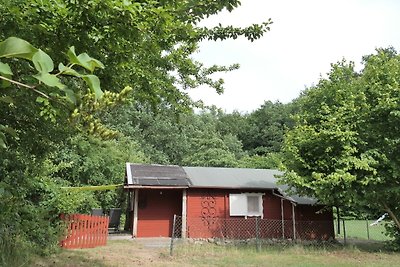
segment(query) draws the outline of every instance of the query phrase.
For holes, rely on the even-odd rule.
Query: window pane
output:
[[[260,211],[259,200],[259,196],[247,196],[248,208],[248,213],[250,214],[259,213]]]

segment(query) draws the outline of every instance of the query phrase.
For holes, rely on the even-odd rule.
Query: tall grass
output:
[[[181,246],[176,250],[176,254],[172,258],[176,266],[275,266],[362,266],[393,266],[397,264],[400,259],[400,255],[387,253],[377,252],[372,248],[369,253],[365,250],[361,250],[356,247],[347,247],[337,246],[321,248],[322,247],[307,247],[297,244],[285,247],[279,246],[270,246],[264,247],[258,252],[255,247],[244,246],[240,247],[234,246],[230,247],[211,244],[187,244]]]
[[[15,233],[8,228],[0,229],[0,266],[21,266],[28,265],[29,260],[32,253],[32,248],[26,240],[22,236]]]

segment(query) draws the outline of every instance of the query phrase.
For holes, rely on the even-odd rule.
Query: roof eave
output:
[[[126,185],[125,184],[124,189],[186,189],[189,187],[187,186],[153,186],[135,185]]]
[[[246,190],[273,190],[277,188],[269,187],[244,187],[226,186],[206,186],[192,185],[188,187],[190,188],[199,189],[229,189]]]

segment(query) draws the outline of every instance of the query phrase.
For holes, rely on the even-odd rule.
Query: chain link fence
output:
[[[185,222],[181,216],[174,216],[174,220],[173,227],[170,250],[172,256],[174,244],[177,238],[188,238],[188,240],[195,242],[207,242],[227,245],[248,244],[255,245],[258,251],[263,246],[267,245],[301,243],[309,245],[324,246],[334,244],[334,227],[332,221],[302,221],[262,219],[258,217],[244,218],[219,218],[215,217],[193,218],[187,218]]]
[[[336,239],[344,243],[344,244],[360,242],[361,241],[371,241],[375,242],[384,241],[388,241],[392,239],[385,234],[385,225],[389,222],[383,221],[378,223],[374,222],[376,220],[363,219],[342,219],[338,222],[336,219],[334,223],[335,227],[335,235]]]

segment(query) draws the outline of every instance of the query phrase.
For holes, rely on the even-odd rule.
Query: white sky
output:
[[[235,40],[219,41],[215,42],[205,41],[201,43],[199,53],[195,55],[196,59],[208,65],[218,64],[226,66],[237,62],[241,65],[241,69],[225,74],[219,74],[215,77],[222,77],[225,81],[225,91],[223,95],[217,95],[213,89],[203,87],[193,90],[189,93],[194,100],[202,99],[208,106],[213,104],[229,113],[235,110],[242,112],[250,112],[260,107],[266,100],[279,101],[286,103],[297,97],[304,88],[317,83],[320,76],[330,71],[330,64],[339,61],[343,58],[354,61],[360,68],[361,56],[374,53],[375,48],[393,46],[396,50],[400,50],[400,1],[396,0],[254,0],[242,0],[242,5],[231,13],[223,12],[204,21],[202,25],[210,27],[220,23],[224,25],[245,26],[272,18],[273,22],[270,32],[265,33],[264,37],[251,43],[243,38]]]

